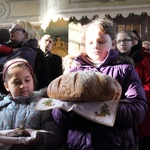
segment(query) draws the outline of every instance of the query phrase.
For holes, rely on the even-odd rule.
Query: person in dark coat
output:
[[[63,72],[62,67],[62,58],[59,56],[55,54],[53,54],[51,53],[53,42],[53,40],[50,35],[47,34],[43,36],[39,42],[40,47],[45,54],[45,59],[46,57],[49,66],[50,74],[50,81],[54,80],[56,78],[61,75],[62,75]]]
[[[52,113],[53,117],[57,124],[61,126],[67,134],[66,149],[71,150],[137,150],[138,146],[138,136],[137,127],[143,120],[145,116],[146,112],[148,108],[148,104],[142,84],[140,79],[135,69],[133,64],[128,61],[129,57],[125,59],[119,56],[118,51],[113,49],[115,42],[115,31],[113,22],[109,19],[105,17],[99,18],[94,20],[88,24],[85,30],[85,34],[83,43],[85,43],[85,49],[82,48],[82,54],[76,57],[75,60],[78,64],[77,67],[72,67],[69,72],[84,71],[89,71],[100,72],[106,75],[108,75],[114,78],[119,82],[122,87],[122,94],[118,108],[114,126],[112,127],[107,126],[93,122],[79,115],[72,111],[70,112],[66,112],[58,108],[53,108]]]
[[[35,89],[38,90],[47,87],[50,81],[50,73],[49,71],[47,62],[44,56],[44,53],[38,48],[38,44],[39,36],[37,32],[33,26],[28,22],[23,20],[15,20],[17,21],[13,22],[12,26],[9,30],[10,36],[10,40],[2,45],[0,47],[0,58],[1,56],[0,63],[0,69],[2,72],[3,66],[3,64],[7,61],[13,58],[19,57],[27,60],[33,68],[33,71],[34,69],[38,81],[37,85]],[[6,93],[6,91],[4,87],[3,86],[3,82],[1,77],[0,82],[1,82],[0,87],[1,87],[0,90],[2,93]]]

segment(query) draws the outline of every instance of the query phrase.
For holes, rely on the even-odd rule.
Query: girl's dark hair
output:
[[[117,39],[117,35],[121,33],[126,33],[131,39],[133,42],[133,36],[131,32],[131,31],[124,29],[123,29],[117,33],[116,37]]]
[[[141,49],[142,49],[142,41],[137,31],[138,30],[133,29],[133,30],[130,31],[135,34],[137,37],[138,43],[136,47],[136,48]]]
[[[12,66],[15,67],[26,67],[29,71],[30,72],[32,77],[33,77],[34,85],[35,87],[37,83],[37,80],[33,70],[29,63],[24,59],[20,58],[16,58],[9,60],[4,64],[3,73],[3,79],[6,83],[9,78],[10,78],[8,73],[7,73],[9,68]]]

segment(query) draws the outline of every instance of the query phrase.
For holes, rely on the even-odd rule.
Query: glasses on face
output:
[[[25,30],[18,28],[10,28],[9,31],[9,33],[12,32],[20,31],[25,32]]]
[[[121,42],[125,43],[126,44],[131,41],[133,40],[129,39],[124,39],[122,40],[117,40],[116,42],[117,44],[121,44]]]
[[[46,38],[46,42],[52,43],[54,41],[47,39]]]

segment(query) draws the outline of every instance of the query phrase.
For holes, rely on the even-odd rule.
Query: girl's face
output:
[[[10,36],[10,40],[13,42],[17,42],[17,43],[21,42],[27,37],[27,33],[22,29],[20,28],[18,24],[14,24],[11,29],[9,29]]]
[[[22,97],[26,97],[32,94],[34,89],[34,85],[33,76],[32,78],[31,74],[27,68],[23,67],[24,68],[20,67],[10,67],[7,72],[10,76],[10,77],[7,82],[4,83],[4,85],[7,91],[9,91],[13,98],[20,96]]]
[[[129,53],[130,52],[133,45],[131,38],[126,34],[128,33],[118,33],[116,40],[116,45],[118,50],[122,53]]]
[[[89,57],[93,60],[97,62],[102,61],[106,58],[109,49],[112,49],[113,45],[113,42],[110,36],[109,35],[102,32],[101,31],[97,26],[93,25],[92,25],[88,27],[85,37],[85,46],[86,52],[88,56]]]

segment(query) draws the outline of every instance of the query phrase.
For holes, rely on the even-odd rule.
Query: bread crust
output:
[[[89,72],[79,71],[81,72],[76,72],[68,73],[64,74],[52,81],[49,85],[47,89],[47,93],[50,98],[53,98],[65,101],[101,101],[112,100],[116,100],[120,99],[122,91],[122,90],[121,86],[117,80],[107,75],[97,72]]]

